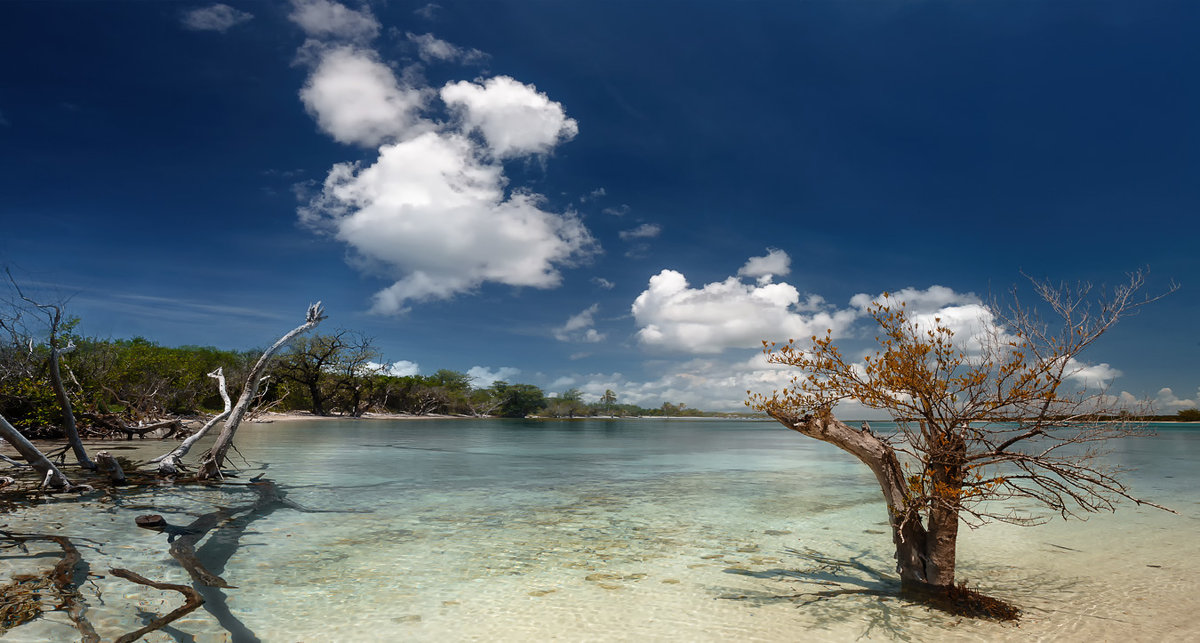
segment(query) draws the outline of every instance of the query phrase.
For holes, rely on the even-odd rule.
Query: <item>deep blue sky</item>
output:
[[[237,348],[263,345],[299,321],[309,300],[326,302],[330,328],[347,326],[373,336],[389,361],[496,374],[556,391],[577,385],[593,396],[611,387],[627,402],[727,407],[779,379],[756,368],[747,337],[784,338],[791,331],[825,324],[812,314],[849,314],[853,295],[943,286],[933,304],[965,304],[1034,276],[1110,283],[1148,265],[1151,291],[1178,281],[1181,290],[1128,320],[1084,357],[1119,372],[1113,390],[1154,398],[1167,413],[1198,397],[1200,263],[1195,259],[1200,201],[1200,6],[1193,2],[536,2],[351,2],[228,2],[226,8],[183,2],[5,2],[0,12],[0,260],[42,296],[66,296],[88,334]],[[369,216],[321,205],[323,225],[301,222],[334,164],[360,162],[358,173],[375,164],[383,147],[408,145],[424,132],[435,141],[470,141],[462,158],[490,172],[505,204],[524,192],[541,195],[522,211],[557,229],[538,238],[553,247],[530,273],[502,251],[509,220],[474,201],[456,215],[437,203],[411,215],[427,236],[417,243],[392,208],[404,182],[425,163],[407,163],[383,177],[371,201],[379,208],[356,242],[333,231],[341,216]],[[384,72],[383,86],[421,99],[407,126],[389,120],[365,135],[366,114],[333,60],[340,54]],[[535,121],[499,120],[497,76],[538,105]],[[808,307],[754,294],[763,273],[825,303]],[[428,287],[407,286],[389,308],[373,297],[421,270],[440,271]],[[466,80],[483,103],[453,106],[443,87]],[[675,285],[644,293],[665,269],[682,275],[696,292]],[[852,348],[864,332],[861,319],[842,318],[838,331]],[[738,270],[774,248],[775,270]],[[535,137],[517,149],[496,142],[516,130]],[[486,254],[489,262],[471,275],[453,269]],[[321,99],[301,97],[304,87],[318,87]]]

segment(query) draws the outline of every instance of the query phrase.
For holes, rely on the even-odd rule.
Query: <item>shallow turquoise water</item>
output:
[[[224,593],[229,614],[194,613],[150,640],[542,640],[756,640],[1117,638],[1139,640],[1200,637],[1195,614],[1200,586],[1200,430],[1162,424],[1156,437],[1115,442],[1111,461],[1137,469],[1125,477],[1136,492],[1181,512],[1177,515],[1126,505],[1117,514],[1026,529],[997,525],[965,533],[960,544],[960,575],[1027,608],[1021,628],[958,620],[895,601],[860,594],[815,601],[815,593],[833,586],[886,589],[892,568],[884,508],[870,471],[842,452],[768,422],[646,419],[556,422],[487,420],[317,421],[244,426],[237,441],[248,472],[266,472],[305,507],[346,513],[306,513],[283,508],[243,526],[235,542],[202,542],[201,559],[224,562],[222,575],[237,588]],[[121,507],[51,503],[2,518],[10,530],[63,533],[97,542],[83,553],[97,572],[120,565],[152,578],[184,583],[188,577],[168,555],[165,537],[131,527],[136,514],[161,513],[174,523],[188,523],[192,514],[245,501],[235,493],[161,487],[124,497]],[[178,597],[103,577],[85,586],[91,617],[106,639],[142,625],[136,613],[163,613],[178,603]],[[63,615],[56,614],[8,634],[11,640],[68,640],[74,637]],[[165,449],[157,442],[121,442],[131,457],[148,457]],[[11,572],[46,560],[0,560]],[[856,561],[839,567],[812,557]]]

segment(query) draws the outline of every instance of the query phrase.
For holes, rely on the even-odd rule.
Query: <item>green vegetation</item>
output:
[[[66,339],[75,347],[61,356],[67,395],[84,428],[107,425],[117,421],[128,424],[174,415],[193,415],[221,406],[222,402],[207,373],[222,365],[230,373],[245,373],[251,356],[247,353],[192,346],[167,348],[141,338],[125,340],[104,340],[71,336]],[[32,348],[11,345],[0,348],[0,413],[30,437],[61,438],[62,411],[51,386],[49,371],[50,351],[45,345],[33,344]]]
[[[719,415],[668,402],[654,409],[618,403],[619,394],[609,389],[591,403],[578,388],[549,396],[535,384],[500,382],[477,388],[466,373],[444,369],[429,375],[390,376],[371,340],[354,331],[338,330],[331,333],[297,338],[276,362],[256,404],[258,410],[307,411],[317,415],[358,417],[368,412],[426,415],[569,418],[667,416],[697,417]],[[144,423],[167,417],[213,413],[223,405],[210,372],[222,366],[230,383],[239,387],[259,351],[232,351],[200,346],[165,347],[144,338],[114,339],[87,338],[74,333],[79,321],[73,319],[64,324],[63,340],[75,347],[61,356],[66,388],[84,435],[104,435],[108,426]],[[0,413],[30,438],[62,438],[62,412],[51,385],[47,368],[51,351],[44,345],[13,342],[0,347]],[[229,391],[236,398],[240,390]]]
[[[1179,411],[1175,417],[1176,421],[1195,422],[1200,422],[1200,409],[1193,408]]]

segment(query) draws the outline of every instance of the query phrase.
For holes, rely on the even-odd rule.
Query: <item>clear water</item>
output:
[[[956,619],[890,598],[852,594],[819,599],[815,592],[841,587],[887,589],[893,566],[884,510],[872,474],[840,451],[767,422],[647,419],[558,422],[470,420],[284,422],[243,427],[237,443],[250,471],[266,470],[297,503],[334,514],[277,509],[220,540],[203,541],[199,554],[234,586],[222,595],[227,612],[211,603],[147,641],[374,641],[679,640],[718,641],[1015,639],[1180,640],[1200,637],[1200,429],[1161,424],[1157,437],[1121,441],[1111,458],[1135,470],[1126,477],[1136,492],[1179,511],[1176,515],[1126,504],[1116,514],[1031,528],[995,525],[962,534],[959,576],[1026,609],[1020,627]],[[188,583],[186,573],[168,556],[165,536],[133,527],[134,516],[158,512],[179,525],[212,508],[246,501],[234,492],[163,487],[123,496],[120,504],[52,502],[0,517],[4,530],[67,534],[77,539],[95,574],[120,566],[161,581]],[[89,617],[107,640],[179,605],[180,597],[105,576],[83,586]],[[78,640],[64,614],[56,613],[5,635],[13,641]],[[18,557],[7,551],[0,561],[6,575],[52,564],[53,558]],[[133,441],[112,444],[132,458],[155,456],[164,444]],[[823,565],[812,556],[856,563]]]

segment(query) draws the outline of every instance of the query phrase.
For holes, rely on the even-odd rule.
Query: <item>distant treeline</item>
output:
[[[1127,421],[1150,422],[1200,422],[1200,409],[1192,408],[1180,410],[1175,415],[1138,415],[1116,416],[1101,416],[1096,419],[1103,421]]]
[[[1081,418],[1073,418],[1063,417],[1055,418],[1066,422],[1075,421],[1082,419],[1091,422],[1200,422],[1200,409],[1192,408],[1181,410],[1172,415],[1157,414],[1153,415],[1142,415],[1127,413],[1116,415],[1091,415]],[[919,422],[920,418],[902,418],[898,421],[913,422]],[[1002,420],[1007,422],[1012,420]]]
[[[341,331],[297,338],[274,364],[255,407],[259,410],[308,411],[316,415],[360,416],[368,412],[515,417],[702,416],[717,415],[670,402],[652,409],[619,402],[619,393],[609,390],[596,401],[585,401],[578,388],[551,394],[532,384],[497,382],[479,388],[466,373],[443,369],[429,375],[390,376],[371,340],[353,331]],[[113,340],[73,336],[67,326],[63,337],[75,347],[63,355],[64,377],[70,400],[83,428],[121,422],[129,425],[170,416],[189,416],[217,412],[224,406],[211,373],[222,367],[233,398],[260,351],[232,351],[200,346],[165,347],[143,338]],[[13,344],[0,347],[0,413],[30,437],[58,437],[63,414],[49,381],[47,347]]]

